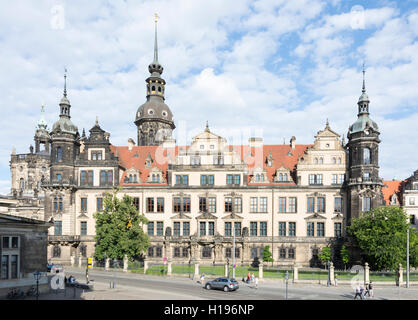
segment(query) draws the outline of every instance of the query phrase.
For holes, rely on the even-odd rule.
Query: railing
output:
[[[71,242],[79,242],[80,240],[80,236],[78,235],[48,235],[48,241],[52,242],[56,241]]]

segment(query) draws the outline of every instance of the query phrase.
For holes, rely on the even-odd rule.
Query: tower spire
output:
[[[155,24],[155,34],[154,51],[154,59],[153,63],[158,63],[158,51],[157,34],[157,25],[158,19],[159,17],[157,13],[154,14]]]
[[[366,92],[365,85],[365,65],[363,61],[363,71],[362,69],[363,75],[363,80],[362,93],[365,93]]]
[[[64,78],[64,97],[67,97],[66,82],[67,74],[67,70],[65,67]]]

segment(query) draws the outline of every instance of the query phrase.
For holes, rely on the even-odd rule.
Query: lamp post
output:
[[[286,271],[285,275],[286,287],[285,298],[287,301],[288,297],[288,284],[289,274],[287,270]]]
[[[236,230],[235,227],[235,223],[234,221],[233,228],[233,254],[232,252],[233,256],[233,267],[232,278],[235,279],[235,266],[236,268],[235,259],[235,234]]]
[[[330,285],[330,280],[331,282],[330,277],[330,261],[327,261],[328,270],[328,274],[327,287],[331,286]]]
[[[39,280],[41,276],[41,273],[39,271],[35,271],[37,272],[33,272],[35,273],[33,274],[36,281],[36,300],[38,300],[39,294]]]
[[[406,283],[406,288],[409,288],[409,227],[407,230],[407,262]]]

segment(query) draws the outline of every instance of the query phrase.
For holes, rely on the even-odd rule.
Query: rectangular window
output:
[[[174,197],[173,200],[173,212],[177,213],[181,211],[181,198],[179,197]]]
[[[17,279],[18,277],[18,255],[12,255],[11,258],[11,279]]]
[[[250,212],[253,213],[257,213],[258,205],[258,198],[254,197],[251,197],[250,200]]]
[[[173,235],[176,236],[180,236],[180,222],[174,222]]]
[[[240,185],[240,175],[234,175],[234,185]]]
[[[188,175],[176,175],[176,185],[188,185]]]
[[[206,202],[206,198],[202,197],[199,197],[199,211],[202,212],[206,212],[207,210]]]
[[[241,236],[241,222],[235,222],[234,225],[235,232],[235,236]]]
[[[266,213],[267,211],[267,197],[260,197],[260,212],[262,213]]]
[[[113,170],[108,170],[107,175],[107,184],[111,186],[113,185]]]
[[[242,198],[238,197],[237,197],[235,198],[234,199],[234,212],[237,213],[242,213]]]
[[[87,223],[86,221],[82,221],[81,223],[80,221],[80,235],[87,235]]]
[[[148,235],[153,236],[154,236],[154,222],[149,222],[148,225],[147,229],[148,233]]]
[[[62,221],[55,221],[54,224],[54,235],[62,235]]]
[[[237,248],[236,246],[235,251],[235,258],[240,258],[240,248]]]
[[[93,170],[89,170],[88,173],[88,184],[89,186],[93,186],[94,182],[94,177]]]
[[[257,222],[250,222],[250,236],[257,236]]]
[[[232,223],[230,222],[225,222],[225,236],[231,236],[232,234]]]
[[[206,236],[206,222],[200,222],[200,236]]]
[[[81,185],[87,185],[87,171],[83,170],[82,172],[81,170]]]
[[[207,185],[207,176],[205,175],[201,175],[201,185],[203,186]]]
[[[334,200],[334,211],[337,212],[342,212],[342,197],[335,197]]]
[[[295,197],[290,197],[289,200],[289,212],[292,213],[296,213],[297,211],[297,198]]]
[[[307,211],[308,213],[312,213],[314,212],[314,208],[315,198],[313,197],[308,197],[307,200]]]
[[[322,184],[322,174],[309,174],[309,184],[312,185],[318,185]]]
[[[332,184],[337,184],[338,182],[338,175],[336,174],[332,174]]]
[[[1,279],[4,280],[8,279],[9,277],[9,256],[7,255],[3,255],[1,259]]]
[[[286,222],[279,222],[279,236],[286,236]]]
[[[191,201],[189,197],[185,198],[183,198],[183,212],[191,213],[190,212],[190,205]]]
[[[413,197],[409,197],[409,205],[415,205],[415,198]]]
[[[208,233],[209,236],[213,236],[215,232],[215,226],[214,222],[209,222],[208,225],[209,228]]]
[[[344,183],[345,179],[345,174],[340,174],[338,175],[339,177],[339,183],[342,184]]]
[[[163,236],[163,222],[157,222],[157,234],[155,235],[159,236]]]
[[[267,236],[267,222],[260,222],[260,236]]]
[[[81,211],[83,212],[87,212],[87,198],[81,198]]]
[[[182,184],[184,185],[188,185],[188,180],[189,182],[188,175],[183,175],[182,178]]]
[[[101,170],[100,173],[100,186],[105,186],[107,183],[107,171],[105,170]]]
[[[156,247],[156,257],[162,257],[162,247]]]
[[[317,225],[317,236],[319,237],[323,237],[324,235],[324,223],[320,222],[318,222]]]
[[[6,248],[5,249],[9,248],[9,237],[3,237],[2,240],[2,248]]]
[[[325,198],[323,197],[318,197],[317,200],[317,211],[321,213],[325,213]]]
[[[18,237],[12,237],[12,248],[18,248]]]
[[[371,198],[369,197],[363,197],[363,211],[369,211],[371,208]]]
[[[214,185],[214,175],[208,175],[208,180],[207,181],[208,185]]]
[[[164,198],[157,198],[157,212],[162,213],[164,212]]]
[[[180,257],[180,248],[179,247],[175,247],[174,250],[174,257]]]
[[[233,175],[229,174],[227,175],[226,184],[228,185],[232,185],[233,183]]]
[[[341,237],[342,231],[342,224],[340,223],[334,223],[334,236],[337,237]]]
[[[211,197],[209,198],[208,199],[208,212],[212,213],[216,213],[216,199],[215,197]]]
[[[225,248],[225,258],[231,258],[232,256],[231,252],[231,248],[230,247],[226,247],[228,248]]]
[[[147,198],[147,212],[154,212],[154,198]]]
[[[189,236],[190,234],[190,223],[188,222],[183,222],[183,236]]]
[[[178,185],[182,184],[182,176],[180,175],[176,175],[176,185]]]
[[[296,223],[294,222],[289,222],[289,236],[296,236]]]
[[[320,184],[321,186],[322,182],[322,174],[318,174],[317,176],[316,174],[316,184]]]
[[[286,211],[286,198],[284,197],[280,197],[279,200],[279,212],[281,213],[285,213]]]
[[[139,211],[140,203],[139,201],[141,200],[137,197],[136,197],[133,199],[133,203],[137,211],[138,209]]]
[[[225,212],[232,212],[232,198],[230,197],[226,197],[225,200]]]
[[[98,212],[103,210],[103,198],[99,197],[97,199],[97,210]]]
[[[187,247],[183,247],[182,250],[182,257],[186,257],[187,259],[188,255],[188,248]]]
[[[312,222],[308,222],[307,225],[307,236],[314,236],[314,223]]]

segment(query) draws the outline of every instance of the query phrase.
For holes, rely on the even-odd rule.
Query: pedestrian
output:
[[[249,283],[251,278],[251,276],[250,272],[248,272],[247,279],[247,281],[245,282]]]
[[[369,296],[372,297],[374,296],[373,289],[372,281],[370,281],[369,286]]]
[[[256,277],[255,280],[255,289],[259,288],[258,287],[258,277]]]
[[[203,272],[200,279],[201,284],[204,285],[205,276]]]
[[[363,300],[367,299],[365,297],[365,289],[362,285],[360,288],[360,298]]]
[[[253,283],[255,279],[255,277],[254,273],[252,273],[251,278],[251,282]]]
[[[358,296],[361,300],[361,289],[359,285],[357,285],[355,289],[355,293],[354,300],[358,299],[357,298]]]
[[[337,287],[338,279],[337,278],[337,274],[335,274],[334,277],[334,282],[336,287]]]
[[[366,283],[365,288],[364,298],[366,295],[370,296],[369,287],[369,283]]]

